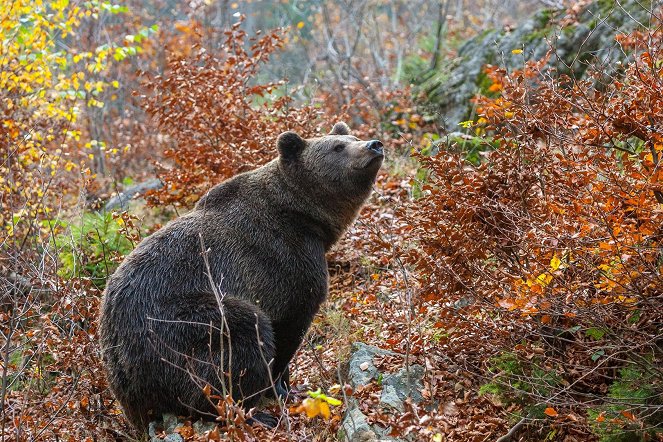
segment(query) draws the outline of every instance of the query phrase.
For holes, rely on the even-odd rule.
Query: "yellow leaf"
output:
[[[316,399],[310,398],[305,398],[302,404],[306,413],[309,418],[312,418],[320,414],[320,401]]]
[[[540,274],[537,278],[538,283],[544,287],[548,285],[551,281],[552,279],[552,275],[544,273],[542,274]]]
[[[325,397],[325,401],[329,404],[335,406],[339,406],[343,403],[341,401],[332,397],[326,396]]]
[[[330,409],[328,404],[325,402],[321,402],[319,405],[320,414],[326,419],[329,419],[331,415]]]
[[[561,261],[557,256],[558,255],[554,255],[550,262],[550,265],[551,271],[555,271],[560,267]]]

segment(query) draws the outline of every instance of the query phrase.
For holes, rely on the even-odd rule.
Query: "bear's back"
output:
[[[295,215],[288,213],[287,208],[274,206],[274,200],[265,194],[279,190],[265,188],[262,178],[257,181],[251,172],[236,177],[212,188],[193,211],[171,222],[144,240],[125,260],[108,282],[105,302],[121,302],[132,306],[130,315],[140,316],[168,314],[161,309],[165,301],[187,293],[206,293],[213,295],[210,279],[207,274],[207,264],[215,285],[224,295],[242,298],[255,303],[273,318],[312,316],[327,293],[327,275],[324,246],[320,240],[294,221]],[[203,246],[206,251],[208,265],[203,258]]]

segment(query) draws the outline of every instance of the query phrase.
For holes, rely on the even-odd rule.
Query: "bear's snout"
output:
[[[371,140],[366,144],[366,148],[371,151],[379,154],[383,154],[383,145],[381,141],[377,140]]]

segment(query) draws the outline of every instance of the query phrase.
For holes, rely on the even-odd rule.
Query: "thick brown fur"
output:
[[[212,188],[198,203],[193,211],[173,221],[146,239],[128,256],[108,282],[102,303],[100,333],[103,358],[111,388],[131,422],[141,431],[145,431],[149,422],[166,412],[197,417],[212,414],[214,409],[201,390],[208,383],[216,394],[229,392],[247,408],[252,407],[269,387],[270,373],[264,361],[269,361],[273,379],[285,372],[314,316],[327,295],[328,277],[325,254],[352,222],[369,194],[383,159],[381,143],[361,141],[350,135],[346,125],[339,122],[328,136],[304,140],[293,132],[282,133],[277,142],[279,157],[262,167],[234,177]],[[206,249],[212,280],[224,298],[220,306],[212,288],[201,251],[201,238]],[[224,317],[230,334],[224,333]],[[230,383],[224,373],[231,371]]]

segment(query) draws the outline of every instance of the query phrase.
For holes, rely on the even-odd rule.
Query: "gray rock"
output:
[[[176,415],[170,414],[163,414],[163,426],[165,430],[166,433],[172,433],[177,427],[179,423],[178,417]]]
[[[193,423],[193,428],[197,435],[198,434],[203,434],[208,431],[212,431],[216,426],[216,424],[212,422],[202,421],[203,420],[199,420]]]
[[[632,31],[641,24],[648,25],[650,2],[638,0],[625,0],[619,3],[596,0],[588,5],[579,15],[579,24],[561,29],[552,22],[561,12],[549,9],[539,12],[510,31],[490,30],[467,41],[459,48],[457,59],[449,61],[435,73],[424,73],[415,80],[421,93],[435,114],[440,115],[440,123],[450,131],[457,130],[458,123],[473,117],[470,99],[486,87],[483,68],[487,63],[513,69],[522,67],[524,60],[540,60],[553,47],[553,53],[547,67],[554,67],[559,73],[570,74],[578,78],[583,76],[590,64],[601,64],[607,75],[615,73],[620,68],[616,61],[625,61],[629,59],[614,41],[615,34]],[[513,49],[523,49],[522,54],[511,54]]]
[[[168,434],[164,439],[154,438],[153,437],[152,442],[184,442],[184,440],[181,435],[177,434]]]
[[[346,413],[342,423],[342,427],[344,434],[344,440],[351,442],[362,442],[377,441],[377,436],[367,421],[366,417],[357,407],[356,403],[348,403],[348,410]]]
[[[400,397],[396,388],[392,386],[387,385],[383,387],[381,396],[380,400],[381,404],[390,406],[400,411],[404,411],[403,401]]]
[[[150,422],[148,432],[150,438],[150,442],[184,442],[182,436],[174,432],[176,428],[177,428],[185,423],[184,419],[179,419],[176,415],[170,414],[163,414],[161,421],[156,421]],[[213,430],[216,424],[200,420],[193,423],[193,428],[196,434],[203,434],[207,431]],[[165,436],[163,439],[157,436],[163,432]]]
[[[152,421],[154,422],[150,422],[148,429],[148,435],[152,438],[156,437],[157,434],[161,431],[163,427],[161,422]]]
[[[351,357],[349,363],[349,372],[348,374],[351,386],[354,388],[360,385],[367,385],[372,379],[376,378],[378,374],[378,370],[373,363],[373,358],[377,355],[395,355],[395,353],[362,343],[354,343],[353,348],[354,352]]]
[[[373,363],[374,356],[397,355],[397,353],[361,343],[354,343],[352,355],[349,362],[349,379],[352,386],[366,385],[375,379],[380,379],[382,387],[381,403],[400,411],[404,410],[403,401],[410,396],[414,402],[419,402],[424,399],[421,394],[424,367],[417,365],[411,366],[408,373],[404,368],[395,373],[381,374]],[[368,441],[404,441],[408,439],[400,439],[389,436],[391,429],[383,427],[377,424],[373,425],[369,424],[365,415],[359,410],[357,402],[354,398],[349,398],[342,425],[345,440],[349,442]]]
[[[382,383],[383,387],[380,401],[381,403],[392,407],[400,411],[404,411],[404,400],[409,397],[416,403],[420,403],[423,399],[421,392],[423,385],[422,379],[425,372],[424,366],[414,365],[409,368],[409,374],[407,368],[400,369],[397,373],[384,375]]]
[[[149,435],[153,441],[157,441],[164,440],[157,437],[157,435],[164,431],[167,434],[173,433],[179,422],[177,416],[170,414],[163,414],[162,419],[163,420],[150,422],[148,430]]]

